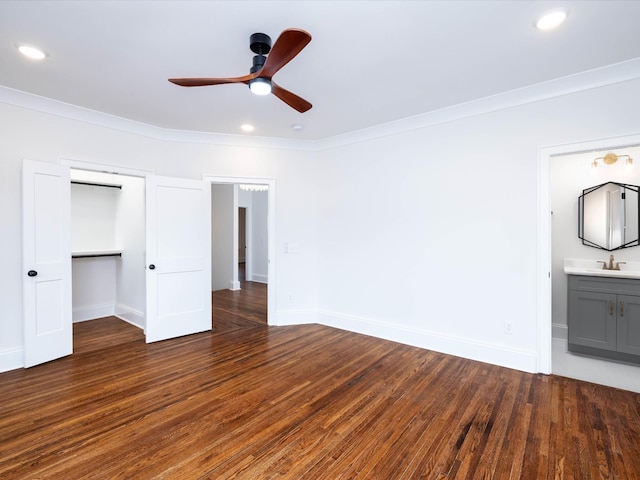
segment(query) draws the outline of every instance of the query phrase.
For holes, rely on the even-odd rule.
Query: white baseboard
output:
[[[297,310],[291,309],[289,310],[278,310],[276,319],[269,318],[268,320],[269,325],[276,326],[282,326],[318,323],[317,312],[315,309],[301,309]]]
[[[129,307],[121,304],[117,304],[115,310],[116,311],[115,316],[131,324],[144,330],[146,325],[144,313]]]
[[[568,326],[565,324],[561,324],[553,323],[552,326],[552,338],[555,339],[559,339],[568,340]]]
[[[640,365],[634,365],[567,352],[567,340],[552,338],[552,374],[604,385],[640,393]]]
[[[249,280],[250,281],[267,284],[268,282],[268,277],[267,275],[259,274],[252,274]]]
[[[233,291],[240,290],[241,290],[241,285],[239,281],[230,281],[230,285],[229,289]]]
[[[115,304],[102,304],[98,305],[93,305],[81,307],[73,307],[72,320],[74,323],[115,315],[116,310],[115,308]]]
[[[24,367],[24,351],[22,347],[16,347],[5,349],[0,351],[0,373]]]
[[[479,342],[468,338],[451,336],[425,330],[394,324],[379,321],[332,311],[319,311],[318,316],[318,323],[333,327],[389,340],[434,351],[532,373],[537,373],[535,352],[510,348],[505,346]]]

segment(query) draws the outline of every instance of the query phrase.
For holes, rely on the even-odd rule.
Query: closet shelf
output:
[[[113,256],[122,257],[122,250],[98,250],[94,251],[72,251],[72,258],[83,258],[100,257]]]

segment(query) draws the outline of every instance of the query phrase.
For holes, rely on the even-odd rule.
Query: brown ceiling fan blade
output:
[[[291,92],[279,86],[272,82],[272,93],[281,100],[302,114],[312,108],[312,104],[302,98]]]
[[[279,70],[295,57],[311,40],[311,35],[306,31],[299,29],[288,29],[283,31],[274,44],[267,58],[263,67],[259,73],[260,77],[271,78]]]
[[[201,86],[206,86],[236,83],[243,83],[247,84],[250,80],[257,77],[257,73],[254,73],[240,77],[222,78],[176,78],[168,79],[170,82],[180,86],[188,87]]]

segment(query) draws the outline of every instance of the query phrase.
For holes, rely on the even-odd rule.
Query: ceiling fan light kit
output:
[[[251,91],[257,95],[264,95],[273,94],[288,105],[301,113],[308,111],[312,107],[311,103],[291,92],[279,86],[273,82],[272,77],[301,51],[311,40],[311,35],[304,30],[291,28],[283,31],[272,47],[271,38],[265,33],[255,33],[250,36],[250,50],[257,54],[253,57],[253,63],[249,74],[240,77],[218,78],[173,78],[168,80],[177,85],[187,87],[217,85],[235,83],[242,83],[248,85]]]

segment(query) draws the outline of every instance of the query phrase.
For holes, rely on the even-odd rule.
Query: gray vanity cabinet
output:
[[[616,295],[597,292],[570,290],[569,295],[569,343],[579,345],[615,351],[617,346]]]
[[[618,317],[617,330],[617,348],[619,351],[640,356],[640,296],[632,296],[618,295],[618,301],[624,313]]]
[[[640,364],[640,280],[610,277],[597,277],[577,275],[569,275],[568,324],[568,350],[574,352]]]

